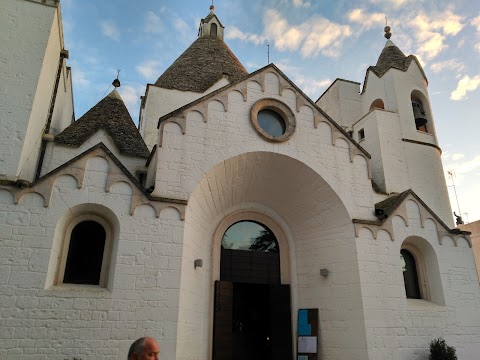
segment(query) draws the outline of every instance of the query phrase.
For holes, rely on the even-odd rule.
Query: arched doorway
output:
[[[292,343],[290,289],[289,285],[281,285],[280,256],[280,248],[275,234],[264,224],[250,220],[242,220],[231,225],[224,233],[221,241],[220,280],[215,283],[215,299],[213,359],[218,360],[264,359],[271,360],[290,360],[292,356]]]

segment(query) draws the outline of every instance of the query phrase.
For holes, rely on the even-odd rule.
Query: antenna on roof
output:
[[[270,63],[269,56],[269,45],[267,42],[267,65],[271,64]]]
[[[463,224],[464,223],[461,216],[462,215],[459,204],[458,198],[454,181],[455,173],[455,171],[453,170],[446,171],[450,177],[452,181],[452,186],[450,187],[453,187],[458,209],[459,215],[457,215],[454,211],[454,215],[456,218],[456,224],[459,225]]]

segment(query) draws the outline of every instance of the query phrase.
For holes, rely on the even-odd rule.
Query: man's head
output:
[[[142,337],[134,342],[131,346],[128,353],[128,360],[159,360],[159,355],[160,349],[158,343],[153,338],[149,337]]]

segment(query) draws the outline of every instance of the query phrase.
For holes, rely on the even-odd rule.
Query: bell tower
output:
[[[374,181],[382,191],[388,194],[402,192],[411,188],[449,227],[453,227],[453,219],[441,159],[442,151],[438,142],[428,92],[428,80],[420,63],[414,55],[406,56],[390,39],[392,34],[390,27],[386,25],[385,30],[386,43],[375,65],[368,68],[360,96],[363,117],[352,125],[353,136],[372,156],[372,175]]]
[[[207,17],[201,20],[198,33],[198,37],[209,37],[218,38],[224,41],[224,27],[214,12],[215,8],[213,4],[210,7],[210,12]]]

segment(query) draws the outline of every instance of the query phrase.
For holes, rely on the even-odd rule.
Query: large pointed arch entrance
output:
[[[246,218],[230,225],[221,237],[220,252],[220,280],[215,282],[213,336],[213,360],[269,359],[292,360],[292,337],[290,288],[289,284],[282,284],[280,246],[275,233],[266,225],[258,221],[258,216],[253,216],[257,221],[243,214]]]
[[[345,347],[359,355],[354,358],[365,358],[366,341],[355,237],[351,217],[342,199],[343,194],[326,182],[333,177],[321,164],[314,169],[298,159],[272,152],[252,152],[229,158],[206,170],[204,178],[194,186],[187,205],[183,235],[177,240],[183,249],[178,322],[177,331],[174,335],[177,357],[184,359],[214,359],[214,349],[216,327],[221,319],[215,313],[224,304],[215,298],[217,283],[224,280],[221,274],[221,244],[223,236],[233,224],[247,220],[262,224],[272,231],[278,241],[280,265],[280,285],[289,285],[291,305],[289,314],[292,334],[290,340],[295,346],[298,309],[319,308],[319,331],[321,335],[319,345],[319,357],[342,358]],[[230,337],[223,341],[232,341],[233,309],[230,305],[231,314],[222,319],[230,326]],[[330,271],[328,279],[321,277],[319,271],[322,267]],[[196,259],[202,259],[202,267],[194,267]],[[350,159],[347,148],[345,152],[337,155]],[[293,352],[284,351],[282,355],[291,356]],[[215,357],[215,359],[234,359],[231,357]],[[345,326],[338,327],[339,318]],[[233,300],[233,287],[229,293]],[[230,347],[226,354],[232,354]]]

